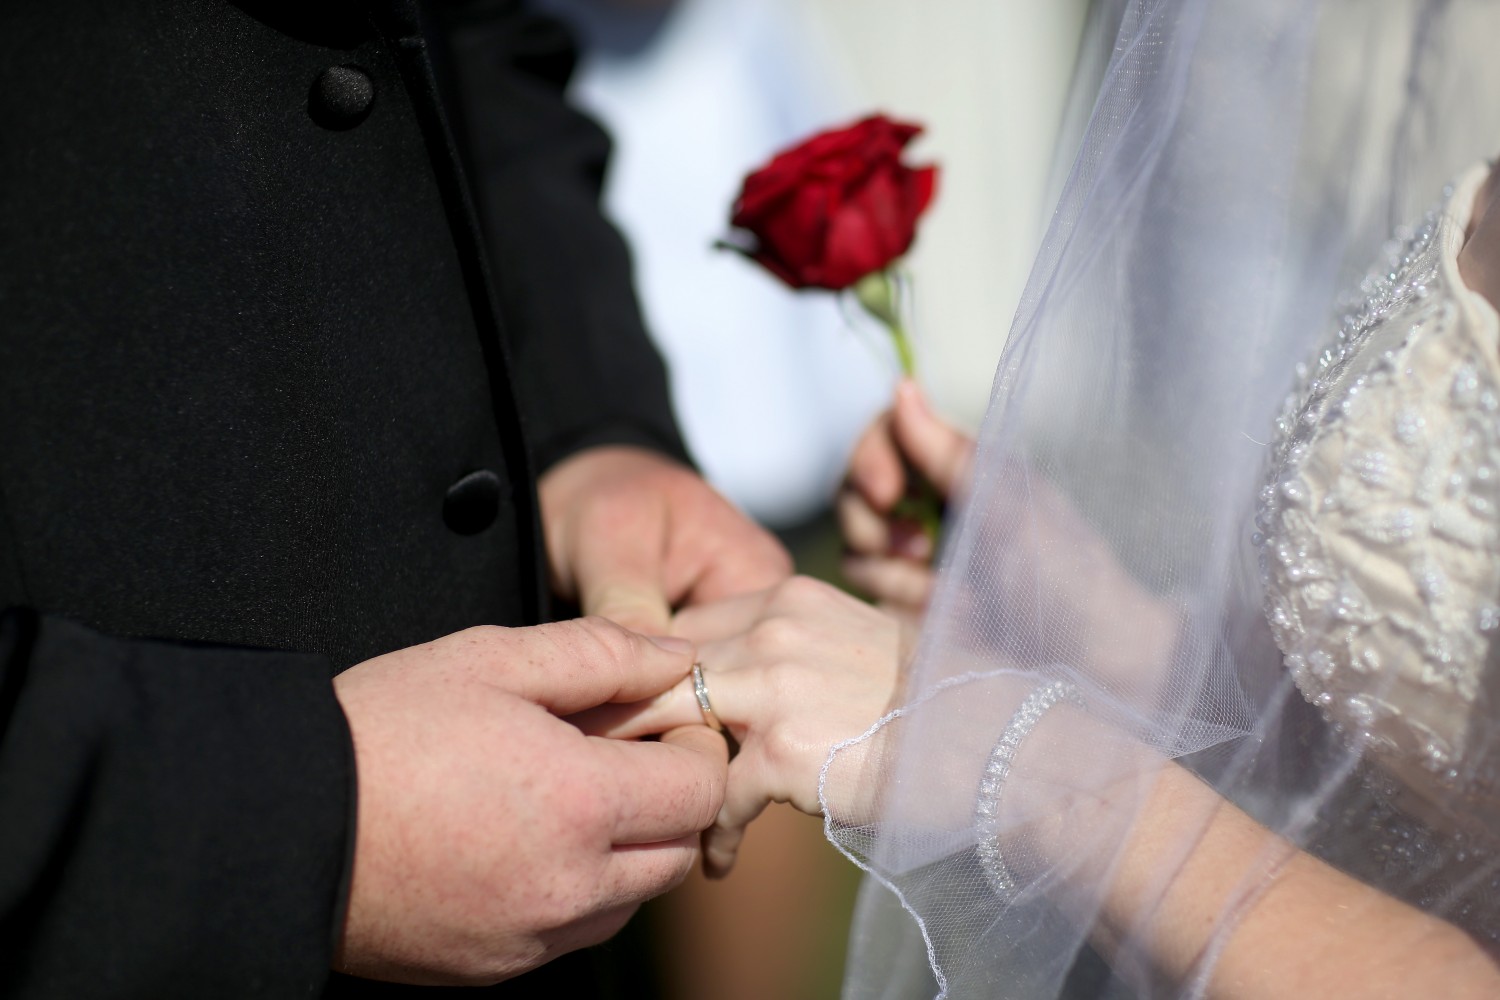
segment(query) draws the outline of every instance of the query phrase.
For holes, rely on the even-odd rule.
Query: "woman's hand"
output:
[[[1123,568],[1107,541],[1042,472],[1015,465],[1000,471],[987,483],[989,509],[971,543],[1000,555],[988,561],[985,575],[972,579],[973,599],[995,609],[995,634],[1031,637],[1036,633],[1029,623],[1060,609],[1077,619],[1078,626],[1068,634],[1074,644],[1052,648],[994,648],[995,657],[1028,655],[1077,663],[1119,685],[1151,691],[1176,639],[1177,610],[1142,586]],[[933,414],[915,384],[907,380],[898,387],[896,405],[867,430],[856,449],[839,503],[840,522],[848,550],[843,567],[847,579],[908,626],[915,626],[926,609],[936,577],[929,540],[912,525],[904,525],[890,514],[905,489],[908,462],[950,499],[965,487],[975,442]]]
[[[847,477],[838,500],[838,514],[847,549],[842,571],[853,585],[870,594],[885,610],[914,622],[925,610],[934,578],[932,541],[919,526],[894,517],[893,510],[907,489],[908,466],[929,480],[944,499],[952,499],[965,480],[973,451],[973,441],[932,413],[916,384],[906,379],[898,386],[895,406],[867,429],[853,452]]]
[[[719,877],[731,869],[745,827],[771,802],[788,802],[804,813],[820,816],[819,779],[832,745],[861,735],[887,711],[898,683],[902,632],[897,620],[829,585],[799,577],[757,594],[688,609],[677,616],[673,632],[696,642],[713,711],[741,745],[731,764],[724,806],[703,839],[705,871]],[[631,706],[607,706],[572,718],[590,735],[631,738],[704,721],[690,679],[656,699]]]

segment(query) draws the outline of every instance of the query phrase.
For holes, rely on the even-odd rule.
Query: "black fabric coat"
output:
[[[0,7],[0,609],[0,779],[0,995],[28,997],[296,997],[323,991],[346,890],[355,804],[352,750],[329,678],[365,658],[481,623],[531,624],[547,613],[533,480],[537,471],[592,443],[637,443],[680,455],[661,368],[640,327],[623,247],[595,207],[607,142],[560,101],[572,53],[556,29],[507,2],[452,3],[427,11],[408,1],[9,0]],[[336,980],[336,996],[409,995]],[[561,966],[552,982],[583,983]]]

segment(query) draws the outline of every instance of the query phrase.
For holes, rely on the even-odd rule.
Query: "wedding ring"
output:
[[[715,713],[709,698],[701,663],[694,663],[692,670],[692,676],[694,693],[706,725],[718,732],[723,732],[725,728]]]

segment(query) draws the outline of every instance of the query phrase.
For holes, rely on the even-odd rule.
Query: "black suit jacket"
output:
[[[664,374],[639,325],[624,249],[595,208],[606,140],[560,101],[572,57],[564,37],[511,2],[450,3],[431,11],[407,1],[7,0],[0,16],[0,562],[0,722],[0,994],[31,997],[294,997],[324,990],[350,859],[355,779],[346,725],[330,690],[331,675],[370,656],[481,623],[530,624],[546,614],[534,473],[587,445],[618,441],[683,452],[666,404]]]

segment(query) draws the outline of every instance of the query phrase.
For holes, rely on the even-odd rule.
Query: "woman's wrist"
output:
[[[1021,889],[1018,877],[1006,860],[1004,818],[1001,800],[1022,746],[1035,728],[1054,707],[1067,703],[1086,710],[1082,690],[1070,681],[1055,680],[1040,684],[1022,700],[990,752],[980,782],[975,811],[976,849],[982,870],[991,886],[1002,895],[1012,895]]]
[[[1165,760],[1133,735],[1102,718],[1100,706],[1090,704],[1082,688],[1066,681],[1040,681],[1020,704],[992,749],[975,812],[980,862],[994,871],[990,882],[1001,894],[1024,892],[1040,873],[1046,873],[1050,889],[1063,889],[1067,895],[1096,892],[1108,874],[1119,843],[1130,828]],[[989,801],[990,815],[980,813]]]

